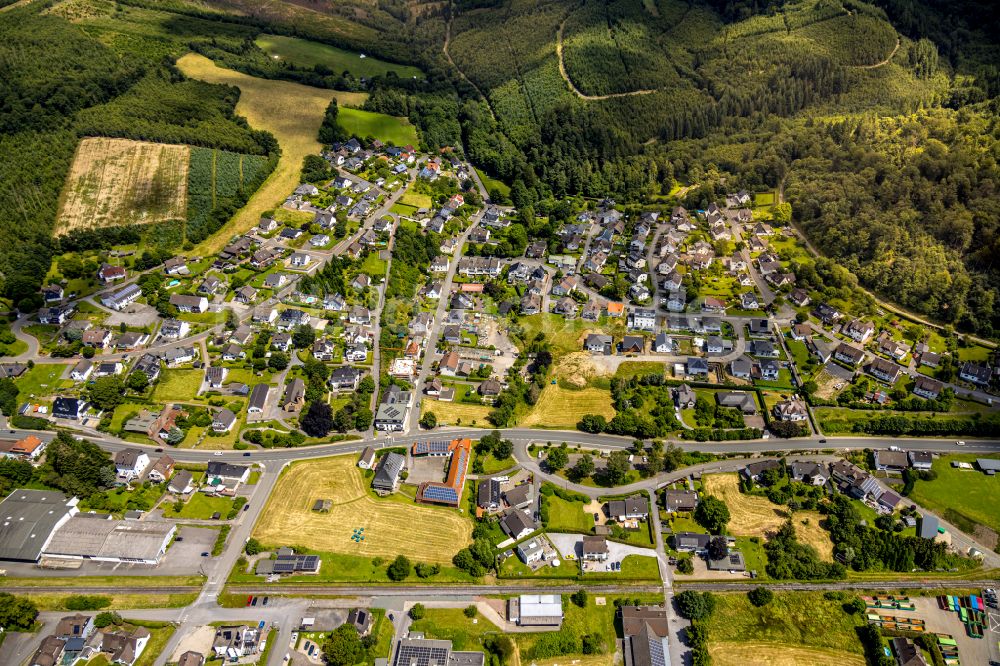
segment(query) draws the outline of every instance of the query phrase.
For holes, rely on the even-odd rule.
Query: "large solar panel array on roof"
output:
[[[453,488],[444,486],[430,485],[424,489],[423,496],[426,499],[431,500],[453,502],[458,502],[457,492]]]
[[[449,441],[435,441],[431,442],[414,442],[412,454],[416,455],[439,454],[447,453],[450,450],[451,442]]]
[[[449,650],[443,647],[432,647],[424,645],[413,645],[406,642],[401,642],[398,647],[397,654],[395,662],[396,666],[443,666],[447,663]]]
[[[273,573],[292,573],[298,571],[314,571],[319,569],[319,557],[315,555],[279,555],[273,563]]]

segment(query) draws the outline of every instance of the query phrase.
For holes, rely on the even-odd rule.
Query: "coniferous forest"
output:
[[[102,243],[102,238],[53,240],[51,235],[60,191],[80,137],[98,135],[178,143],[262,156],[276,154],[274,138],[250,128],[234,111],[239,91],[185,79],[172,63],[191,50],[251,75],[370,94],[366,109],[407,117],[418,127],[423,149],[453,146],[490,175],[509,183],[513,205],[534,213],[548,213],[563,196],[605,197],[668,206],[676,185],[693,186],[681,203],[695,207],[736,188],[777,191],[792,206],[792,218],[819,251],[854,272],[861,284],[909,309],[987,336],[1000,330],[997,171],[1000,58],[997,6],[982,0],[537,0],[460,0],[450,3],[380,2],[377,7],[355,0],[304,8],[284,1],[262,6],[249,0],[38,0],[0,12],[0,234],[15,241],[0,248],[0,292],[14,304],[30,305],[54,255],[67,243]],[[421,67],[422,80],[386,75],[366,79],[320,66],[310,68],[269,59],[253,42],[263,32],[303,37]],[[177,242],[177,235],[160,234],[163,243]]]

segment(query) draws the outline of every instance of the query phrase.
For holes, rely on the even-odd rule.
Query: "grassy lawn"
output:
[[[651,527],[647,521],[641,521],[639,525],[638,529],[625,529],[625,539],[610,538],[615,541],[621,541],[621,542],[640,547],[652,548],[654,544]]]
[[[479,168],[475,168],[476,173],[478,174],[488,192],[499,191],[502,196],[509,196],[510,192],[510,186],[503,182],[490,176],[480,169]]]
[[[373,57],[349,51],[325,44],[297,38],[276,35],[262,34],[255,41],[256,45],[272,57],[307,68],[323,65],[338,73],[348,70],[357,77],[369,78],[386,74],[392,70],[401,78],[423,78],[423,73],[416,67],[387,62]]]
[[[725,656],[725,661],[713,663],[790,664],[794,663],[847,664],[864,665],[863,648],[854,630],[862,623],[862,616],[849,615],[843,610],[841,601],[827,601],[820,592],[780,592],[775,594],[772,603],[761,608],[754,607],[743,593],[717,594],[716,609],[706,622],[713,657],[719,657],[731,644],[755,646],[751,661],[735,662]],[[805,649],[804,661],[789,660],[782,653],[787,650]]]
[[[769,206],[775,204],[775,194],[772,192],[766,192],[764,193],[758,193],[754,195],[754,206]]]
[[[379,252],[369,252],[365,258],[360,268],[360,272],[368,275],[373,278],[380,278],[386,275],[387,262],[379,258]]]
[[[623,361],[619,366],[615,374],[616,377],[627,379],[638,376],[642,376],[654,374],[663,374],[665,370],[665,363],[659,362]]]
[[[122,580],[121,576],[109,576],[57,577],[4,578],[4,584],[11,587],[64,588],[78,585],[109,586],[121,585]],[[201,587],[206,580],[203,576],[196,575],[192,576],[128,576],[129,585],[135,587],[176,587],[180,586]]]
[[[566,320],[564,317],[548,313],[543,313],[519,318],[518,325],[524,330],[520,336],[522,340],[534,340],[539,333],[543,333],[553,355],[556,359],[568,353],[581,351],[583,342],[588,333],[597,332],[607,332],[603,326],[580,319]]]
[[[755,543],[748,538],[741,538],[736,539],[736,549],[743,553],[747,571],[756,571],[759,577],[767,577],[766,568],[767,558],[763,547],[763,543]]]
[[[199,369],[165,369],[162,373],[152,395],[154,402],[182,402],[192,400],[198,392],[203,378],[203,371]]]
[[[156,594],[147,593],[137,594],[130,593],[109,595],[110,604],[101,610],[127,610],[143,608],[177,608],[186,606],[193,602],[198,596],[197,591],[188,593]],[[21,596],[26,596],[37,606],[40,611],[63,611],[70,610],[66,605],[67,601],[75,595],[60,593],[30,593]]]
[[[797,368],[802,372],[802,370],[808,362],[811,356],[804,342],[786,338],[785,342]]]
[[[481,456],[474,457],[473,462],[478,461],[482,463],[483,467],[483,474],[494,474],[513,467],[517,464],[512,456],[502,460],[499,460],[491,453]]]
[[[38,397],[52,395],[58,392],[61,376],[67,366],[63,364],[38,364],[15,381],[19,392],[19,400],[26,400],[33,396]]]
[[[265,371],[260,377],[252,368],[240,367],[229,367],[226,377],[225,383],[242,383],[251,386],[260,383],[268,383],[271,378],[270,372]]]
[[[201,493],[194,493],[190,500],[183,506],[180,512],[175,513],[171,502],[163,504],[164,517],[171,518],[173,517],[204,520],[211,519],[212,515],[217,512],[221,514],[222,519],[226,518],[233,505],[232,499],[224,497],[214,497]]]
[[[418,209],[417,207],[401,203],[397,203],[390,207],[390,211],[398,215],[411,218]]]
[[[134,415],[145,409],[151,409],[155,407],[139,403],[127,402],[115,408],[112,418],[111,427],[111,431],[117,431],[121,429],[126,421],[129,415]]]
[[[954,421],[968,418],[967,414],[955,413],[946,414],[929,412],[902,412],[891,410],[853,410],[849,408],[833,407],[816,407],[814,412],[822,430],[828,434],[843,434],[855,432],[853,428],[855,423],[863,422],[878,416],[902,415],[916,418],[931,417],[939,421]]]
[[[398,202],[404,205],[413,207],[415,209],[426,208],[428,209],[434,204],[430,195],[414,191],[410,189],[402,195],[402,196]]]
[[[567,429],[574,429],[582,417],[587,414],[599,414],[610,420],[615,414],[610,391],[606,389],[591,387],[580,389],[567,389],[559,385],[549,385],[544,388],[538,401],[527,414],[517,425],[524,427]]]
[[[481,643],[482,637],[489,633],[494,633],[498,630],[493,624],[478,616],[478,622],[474,623],[477,618],[466,618],[463,609],[427,609],[425,617],[412,623],[410,631],[422,632],[429,638],[451,640],[455,651],[470,651],[481,650]]]
[[[303,577],[286,577],[275,584],[331,583],[365,583],[388,584],[392,583],[386,573],[388,565],[395,556],[388,557],[325,551],[304,548],[304,552],[321,556],[321,565],[319,574]],[[441,564],[439,573],[425,579],[420,578],[413,574],[405,580],[406,584],[415,584],[470,583],[476,580],[464,572],[452,566]],[[246,583],[259,584],[264,579],[255,575],[235,571],[229,578],[229,583]],[[433,559],[426,554],[422,556],[409,558],[414,565]],[[365,544],[356,544],[347,537],[348,543],[356,547],[358,552],[365,552]],[[302,543],[293,539],[288,543]],[[449,552],[454,555],[455,549]]]
[[[163,485],[153,484],[144,489],[141,485],[132,490],[121,487],[100,493],[106,500],[100,508],[94,510],[119,514],[131,509],[150,510],[164,493]],[[80,510],[86,510],[94,508],[94,504],[89,500],[92,498],[85,498],[80,501]]]
[[[787,388],[791,389],[792,385],[791,371],[785,368],[780,368],[778,378],[774,380],[755,380],[753,385],[768,388]]]
[[[583,502],[572,502],[564,500],[553,494],[545,497],[545,501],[548,508],[549,520],[547,529],[554,532],[566,531],[573,532],[588,532],[594,527],[594,520],[592,515],[583,511]]]
[[[338,116],[338,122],[345,131],[354,136],[363,137],[371,136],[384,142],[398,145],[417,144],[418,140],[415,127],[411,125],[407,119],[356,109],[341,107]]]
[[[176,629],[174,625],[163,623],[143,623],[143,625],[149,629],[150,635],[149,641],[139,658],[135,662],[135,666],[152,666],[163,650]]]
[[[993,503],[1000,494],[1000,478],[987,476],[978,470],[965,470],[951,467],[951,461],[972,462],[978,457],[997,457],[968,454],[943,456],[933,461],[933,470],[938,474],[934,481],[917,481],[910,496],[917,503],[929,509],[941,512],[947,520],[953,520],[955,515],[965,518],[965,522],[972,521],[983,524],[1000,534],[1000,514]]]
[[[489,427],[486,417],[492,409],[490,406],[453,402],[444,402],[428,398],[423,398],[421,404],[421,414],[428,412],[433,412],[437,418],[439,425],[457,425]]]
[[[979,345],[976,345],[971,347],[958,347],[957,351],[958,357],[960,361],[974,361],[985,362],[989,360],[991,354],[991,350]]]

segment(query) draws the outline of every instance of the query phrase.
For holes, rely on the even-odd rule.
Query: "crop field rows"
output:
[[[80,229],[92,229],[125,224],[145,224],[185,218],[189,148],[185,146],[106,138],[85,138],[79,145],[67,181],[55,229],[56,235]]]

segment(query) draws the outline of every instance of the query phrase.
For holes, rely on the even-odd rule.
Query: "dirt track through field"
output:
[[[129,140],[96,137],[83,139],[77,149],[65,187],[55,228],[56,235],[79,229],[88,229],[127,224],[145,224],[186,218],[188,176],[190,147]]]
[[[771,643],[723,642],[711,642],[709,648],[713,663],[719,666],[800,666],[806,664],[813,666],[862,666],[866,663],[862,656],[846,652]]]
[[[775,531],[788,520],[788,512],[765,498],[753,495],[747,495],[740,492],[738,476],[734,474],[712,474],[704,477],[703,482],[706,494],[714,495],[726,503],[731,515],[728,531],[735,536],[751,536],[764,537],[767,533]],[[797,511],[790,515],[798,540],[814,547],[823,560],[832,561],[833,549],[828,534],[819,524],[822,517],[817,511]]]
[[[426,506],[372,497],[366,487],[368,482],[356,466],[356,457],[351,455],[322,459],[293,465],[283,474],[254,532],[255,537],[269,546],[298,545],[317,550],[365,556],[390,558],[402,554],[421,562],[449,564],[457,551],[471,542],[471,521],[457,510]],[[332,500],[333,506],[328,513],[313,512],[312,508],[317,499]],[[356,528],[364,528],[365,541],[357,543],[350,538]]]

